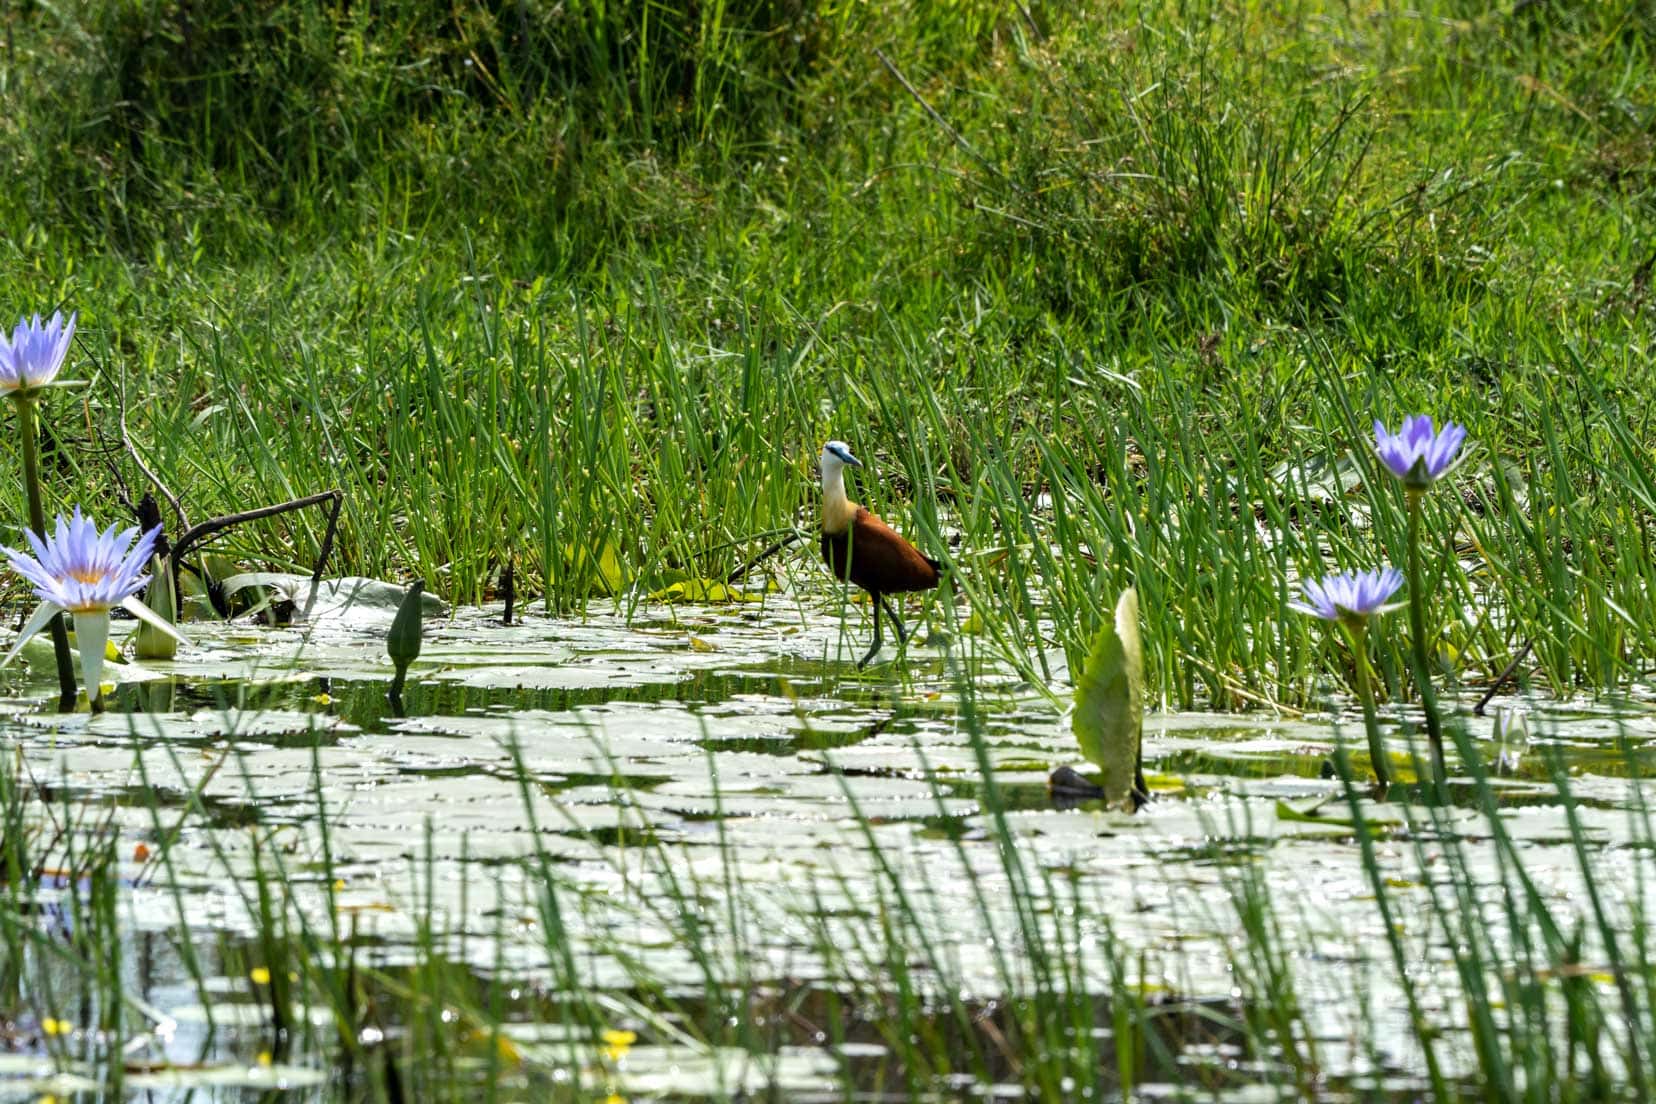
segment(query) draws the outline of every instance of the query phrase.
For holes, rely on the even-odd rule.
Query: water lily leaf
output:
[[[55,674],[56,664],[54,648],[49,633],[40,632],[24,642],[18,653],[31,669],[48,670]],[[118,664],[123,659],[114,639],[106,640],[104,651],[106,663]],[[68,632],[68,638],[72,650],[78,650],[78,638],[72,627]]]
[[[294,710],[201,709],[187,715],[151,713],[142,714],[106,713],[94,715],[88,720],[85,731],[95,736],[109,737],[135,734],[146,738],[163,740],[177,744],[206,742],[226,738],[251,741],[269,741],[282,736],[325,732],[345,734],[357,731],[356,727],[336,717]]]
[[[759,596],[749,594],[737,588],[716,580],[705,578],[690,578],[674,582],[649,594],[652,600],[668,602],[723,603],[759,601]]]
[[[596,538],[585,546],[569,543],[563,547],[568,574],[585,581],[591,594],[609,596],[619,593],[627,583],[618,550],[613,542],[607,538]]]
[[[1275,814],[1278,822],[1314,824],[1326,827],[1349,829],[1356,827],[1356,822],[1340,795],[1331,794],[1293,802],[1279,798],[1275,804]],[[1394,827],[1402,823],[1398,816],[1381,803],[1364,800],[1363,822],[1372,827]],[[1322,811],[1326,806],[1332,811],[1327,814]]]
[[[60,1062],[42,1062],[37,1054],[0,1054],[0,1084],[6,1100],[32,1100],[42,1096],[56,1096],[71,1097],[83,1093],[96,1092],[104,1083],[87,1076],[88,1071],[80,1063]]]
[[[469,687],[528,690],[548,690],[607,689],[676,683],[689,677],[689,671],[665,664],[653,667],[584,662],[559,665],[497,665],[455,668],[434,672],[435,677]]]
[[[1083,756],[1100,768],[1107,803],[1132,802],[1138,781],[1142,736],[1144,685],[1142,648],[1138,628],[1138,606],[1135,588],[1127,588],[1118,599],[1113,618],[1102,625],[1095,636],[1076,689],[1072,726]]]
[[[1320,810],[1333,799],[1333,795],[1323,795],[1293,803],[1284,799],[1278,799],[1275,805],[1276,816],[1279,821],[1292,822],[1309,822],[1350,825],[1350,820],[1336,817],[1324,816]]]
[[[231,576],[222,581],[227,597],[249,588],[262,587],[268,589],[294,621],[336,622],[348,627],[381,627],[390,625],[407,594],[407,588],[383,581],[360,577],[340,577],[313,583],[309,576],[276,572],[249,572]],[[446,612],[446,605],[434,595],[422,594],[420,606],[423,617],[439,617]]]

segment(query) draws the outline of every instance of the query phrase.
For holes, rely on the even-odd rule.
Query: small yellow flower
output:
[[[622,1059],[637,1040],[636,1033],[627,1030],[607,1029],[602,1032],[600,1036],[604,1046],[604,1053],[609,1060],[616,1061]]]
[[[268,985],[271,980],[271,973],[269,969],[261,966],[253,968],[250,972],[249,976],[252,982],[257,985]]]
[[[48,1017],[41,1021],[42,1030],[49,1037],[68,1035],[73,1032],[73,1025],[65,1020]]]
[[[261,1068],[269,1068],[273,1062],[272,1054],[268,1051],[262,1051],[257,1054],[256,1061]]]

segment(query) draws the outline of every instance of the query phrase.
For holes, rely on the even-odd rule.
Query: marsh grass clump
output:
[[[274,227],[317,226],[318,220],[354,220],[361,203],[379,204],[393,188],[425,205],[484,210],[483,189],[504,185],[549,217],[570,204],[592,213],[582,186],[608,153],[674,152],[716,136],[727,142],[795,116],[793,89],[808,76],[832,26],[808,0],[753,0],[721,5],[471,4],[443,13],[417,3],[390,4],[367,14],[300,1],[252,12],[233,3],[88,5],[72,12],[78,48],[70,51],[52,39],[51,20],[22,13],[40,98],[55,105],[45,140],[35,143],[20,177],[51,178],[67,186],[55,203],[57,218],[142,255],[160,247],[167,232],[186,230],[253,246]]]
[[[1466,678],[1503,669],[1528,643],[1536,677],[1560,691],[1627,684],[1652,640],[1642,363],[1636,336],[1644,257],[1617,227],[1636,224],[1639,174],[1600,171],[1633,142],[1647,71],[1636,4],[1597,5],[1543,22],[1440,3],[1410,19],[1363,7],[1311,18],[1219,2],[1067,12],[964,4],[925,13],[767,4],[686,9],[468,8],[442,20],[393,6],[370,17],[292,4],[268,27],[211,4],[187,19],[171,4],[70,13],[119,66],[66,55],[33,11],[14,25],[23,79],[6,87],[14,184],[0,206],[14,297],[92,297],[78,344],[105,379],[178,401],[127,404],[128,437],[179,496],[215,513],[291,497],[294,487],[350,486],[337,548],[352,573],[425,578],[461,603],[491,598],[508,557],[519,595],[560,613],[604,602],[627,611],[676,581],[726,578],[808,508],[810,455],[835,431],[817,396],[843,395],[839,419],[890,445],[877,512],[964,565],[956,581],[993,648],[1044,678],[1054,643],[1078,665],[1107,595],[1135,583],[1145,599],[1148,685],[1180,705],[1302,704],[1339,659],[1306,629],[1277,633],[1287,567],[1369,550],[1369,528],[1403,564],[1402,510],[1354,503],[1356,410],[1426,404],[1473,425],[1510,426],[1453,522],[1482,555],[1422,564],[1463,600],[1445,635]],[[234,537],[225,550],[243,559],[301,563],[324,542],[323,525],[301,515]],[[112,483],[74,441],[64,461],[83,503]],[[90,441],[116,440],[109,393],[88,408]],[[1389,693],[1411,659],[1389,641],[1374,658]],[[777,557],[767,565],[783,582],[816,585],[807,560]],[[230,64],[201,70],[211,43]],[[1598,77],[1626,73],[1619,96]]]

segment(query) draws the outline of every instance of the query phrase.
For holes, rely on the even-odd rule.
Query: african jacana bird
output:
[[[870,651],[857,663],[859,668],[867,665],[882,647],[881,612],[884,608],[896,625],[900,643],[906,642],[905,626],[895,608],[888,604],[887,595],[935,589],[939,581],[940,562],[925,556],[875,514],[847,497],[843,472],[846,466],[863,467],[844,442],[833,440],[826,443],[819,458],[823,490],[821,550],[826,563],[839,580],[851,582],[868,592],[873,599],[874,637]]]

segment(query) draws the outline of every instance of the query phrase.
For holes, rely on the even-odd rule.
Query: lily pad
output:
[[[703,578],[690,578],[674,582],[650,593],[651,600],[672,603],[726,603],[755,602],[763,600],[763,594],[750,594],[736,587],[716,580]]]
[[[316,583],[308,576],[275,572],[251,572],[234,575],[222,581],[226,595],[234,595],[243,590],[256,587],[266,588],[280,601],[291,607],[291,620],[297,623],[328,623],[356,629],[388,627],[407,594],[407,588],[375,579],[356,577],[329,578]],[[428,618],[440,617],[448,611],[446,605],[434,595],[422,594],[421,599],[422,614]]]

